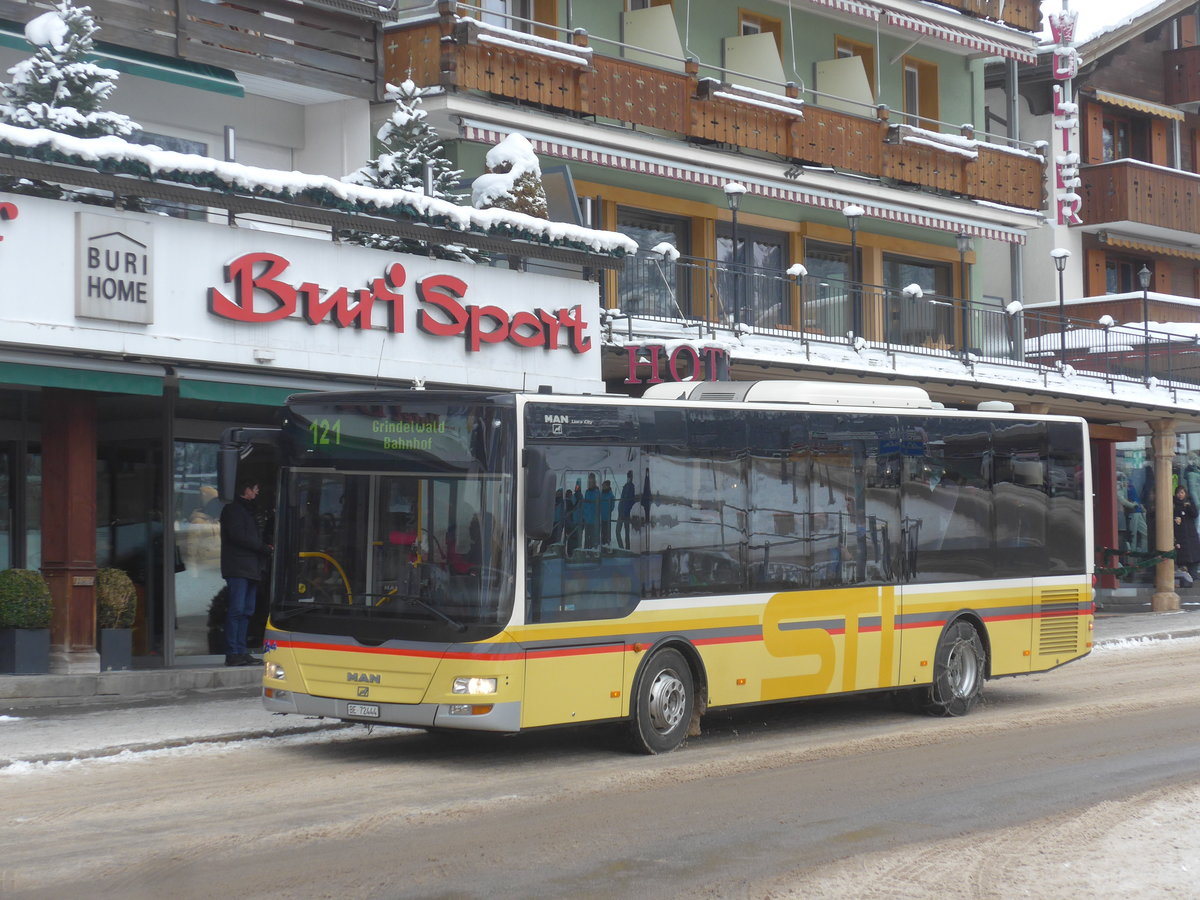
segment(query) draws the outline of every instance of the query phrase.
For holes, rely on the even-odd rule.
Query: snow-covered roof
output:
[[[224,194],[233,193],[372,216],[382,216],[461,232],[493,236],[617,257],[636,254],[637,243],[620,233],[595,230],[568,223],[549,221],[502,209],[479,210],[402,189],[381,189],[348,184],[333,177],[255,167],[130,143],[114,136],[84,139],[41,129],[30,129],[0,124],[0,154],[86,168],[106,173],[173,182]]]

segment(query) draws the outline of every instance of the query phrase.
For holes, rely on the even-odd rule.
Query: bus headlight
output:
[[[276,663],[272,662],[266,662],[264,670],[264,677],[272,679],[283,680],[286,676],[284,668]]]
[[[495,694],[497,690],[497,678],[493,677],[488,678],[472,677],[455,677],[451,691],[455,694],[467,694],[472,695]]]

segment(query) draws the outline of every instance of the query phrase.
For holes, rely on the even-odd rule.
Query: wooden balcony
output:
[[[254,3],[214,3],[201,0],[89,0],[88,4],[100,29],[95,39],[118,46],[324,90],[351,97],[374,99],[378,96],[381,28],[377,7],[372,14],[371,4],[362,3],[362,13],[356,13],[357,3],[307,3],[302,0],[258,0]],[[0,17],[23,24],[55,6],[48,0],[0,0]]]
[[[1133,160],[1120,161],[1084,167],[1081,172],[1083,204],[1081,216],[1091,225],[1128,221],[1194,234],[1200,231],[1200,176],[1186,172],[1169,170]]]
[[[976,17],[997,21],[1023,31],[1038,32],[1041,28],[1040,0],[938,0],[940,4]]]
[[[1174,106],[1200,102],[1200,46],[1191,46],[1168,51],[1164,53],[1164,71],[1165,103]]]
[[[486,40],[474,25],[443,14],[441,20],[388,30],[385,42],[385,76],[392,81],[409,77],[419,84],[433,85],[613,123],[662,130],[699,144],[740,148],[772,155],[789,162],[830,167],[1022,209],[1037,209],[1042,205],[1044,160],[980,143],[973,157],[956,148],[904,142],[902,133],[887,122],[885,109],[876,117],[858,116],[810,104],[800,114],[786,110],[787,99],[775,104],[732,96],[728,87],[698,76],[694,63],[683,74],[594,53],[584,46],[572,54]]]

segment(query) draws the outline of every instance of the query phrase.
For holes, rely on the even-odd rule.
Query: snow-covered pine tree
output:
[[[410,78],[398,85],[388,84],[384,97],[395,102],[395,109],[376,134],[380,152],[361,168],[342,179],[348,183],[383,189],[400,189],[425,193],[425,174],[427,163],[431,169],[433,198],[448,200],[462,174],[446,157],[441,139],[427,120],[427,113],[421,108],[423,91]],[[370,247],[421,255],[429,253],[441,258],[465,261],[479,261],[482,257],[476,252],[457,245],[430,245],[420,241],[378,234],[356,233],[349,238]]]
[[[427,162],[432,164],[433,186],[432,197],[446,200],[463,172],[454,168],[445,155],[441,139],[427,121],[427,113],[421,107],[423,90],[408,78],[398,86],[389,84],[384,97],[395,102],[395,110],[375,135],[381,151],[362,168],[343,179],[350,183],[373,187],[423,192],[425,167]]]
[[[55,9],[34,18],[25,27],[25,36],[37,49],[34,55],[8,69],[13,82],[0,85],[0,122],[31,128],[41,128],[85,138],[112,135],[126,137],[140,127],[125,115],[102,109],[102,103],[114,92],[119,73],[86,60],[93,48],[93,37],[98,29],[88,7],[76,7],[72,0],[60,0]]]
[[[540,164],[530,142],[521,134],[513,132],[488,151],[485,161],[489,171],[475,179],[472,186],[472,203],[478,209],[492,208],[505,209],[544,219],[549,217],[545,190],[541,180]]]

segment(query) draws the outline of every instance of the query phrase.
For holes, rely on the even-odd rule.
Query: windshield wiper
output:
[[[454,628],[461,633],[467,631],[467,626],[453,618],[415,594],[401,594],[397,592],[392,592],[384,595],[369,595],[379,597],[383,599],[396,599],[413,603],[430,612]]]

